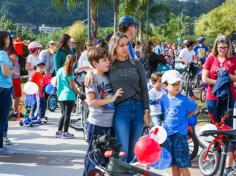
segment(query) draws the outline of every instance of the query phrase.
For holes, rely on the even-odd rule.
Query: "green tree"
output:
[[[230,35],[234,32],[236,31],[236,7],[235,9],[236,0],[227,0],[226,2],[221,5],[221,6],[214,9],[208,13],[201,16],[197,21],[195,26],[195,32],[197,36],[206,36],[210,38],[214,38],[218,35],[221,34]]]

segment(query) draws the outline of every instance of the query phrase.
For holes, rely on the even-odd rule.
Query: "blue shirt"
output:
[[[11,61],[10,60],[6,51],[2,50],[0,52],[0,87],[3,88],[11,88],[12,86],[12,76],[7,77],[3,75],[3,73],[1,69],[1,66],[4,65],[8,65],[10,70],[12,70],[13,66]]]
[[[160,50],[162,50],[161,47],[162,46],[157,45],[154,49],[153,51],[158,55],[161,55],[162,51]]]
[[[59,101],[76,100],[76,96],[71,86],[70,85],[70,81],[74,79],[74,75],[73,74],[69,75],[66,75],[64,72],[64,70],[62,66],[58,71],[56,75],[57,85],[57,91],[58,99]]]
[[[194,51],[196,55],[199,59],[206,59],[206,54],[208,50],[209,50],[207,46],[203,45],[205,46],[196,45],[194,48]]]
[[[164,128],[166,129],[168,136],[171,135],[178,133],[177,134],[187,135],[188,119],[188,114],[195,111],[197,104],[193,101],[189,100],[188,97],[185,96],[181,94],[179,94],[175,97],[168,97],[168,95],[163,95],[160,100],[161,108],[161,110],[164,115],[165,119],[164,124]]]
[[[132,60],[136,59],[135,51],[134,50],[130,42],[128,42],[128,47],[129,55],[131,59]]]

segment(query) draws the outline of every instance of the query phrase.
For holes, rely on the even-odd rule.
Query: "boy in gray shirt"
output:
[[[115,109],[113,104],[117,97],[122,95],[123,93],[122,89],[118,89],[114,95],[113,94],[112,88],[107,76],[105,74],[109,69],[111,63],[106,50],[100,47],[95,47],[97,48],[92,48],[88,50],[88,59],[90,63],[94,69],[93,73],[95,77],[94,82],[88,87],[86,87],[86,99],[89,106],[89,116],[87,120],[87,126],[86,126],[88,134],[88,147],[87,154],[85,157],[85,163],[84,176],[87,175],[89,171],[95,167],[89,159],[88,155],[92,150],[93,136],[103,135],[109,133],[114,136],[113,123],[113,117]],[[102,165],[106,165],[107,162],[103,156],[100,156],[95,159]],[[90,153],[90,158],[93,157]]]

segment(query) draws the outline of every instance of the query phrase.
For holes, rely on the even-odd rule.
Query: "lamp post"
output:
[[[91,5],[90,0],[87,0],[87,13],[88,27],[88,40],[91,40],[91,26],[90,13],[90,3]]]
[[[146,11],[147,15],[147,40],[149,40],[149,0],[147,0],[147,7]]]

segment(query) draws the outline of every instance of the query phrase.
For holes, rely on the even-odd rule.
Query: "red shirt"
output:
[[[31,78],[31,81],[37,84],[39,88],[40,93],[40,97],[43,97],[43,91],[42,93],[43,89],[44,84],[43,86],[44,81],[43,76],[40,72],[34,72]]]
[[[15,40],[14,42],[14,47],[16,51],[17,55],[22,56],[23,56],[23,50],[24,44],[22,40]],[[16,42],[21,42],[19,44],[15,43]]]
[[[219,69],[223,69],[228,71],[228,73],[233,74],[234,74],[234,71],[236,71],[236,57],[232,57],[228,59],[227,59],[222,63],[221,64],[216,56],[210,56],[206,61],[204,65],[204,69],[209,71],[209,75],[208,75],[210,79],[212,79],[217,80],[217,76],[218,72]],[[213,85],[208,85],[208,87],[206,97],[207,100],[216,100],[217,98],[212,92]],[[233,97],[233,99],[236,100],[236,93],[233,82],[232,81],[230,87]]]

